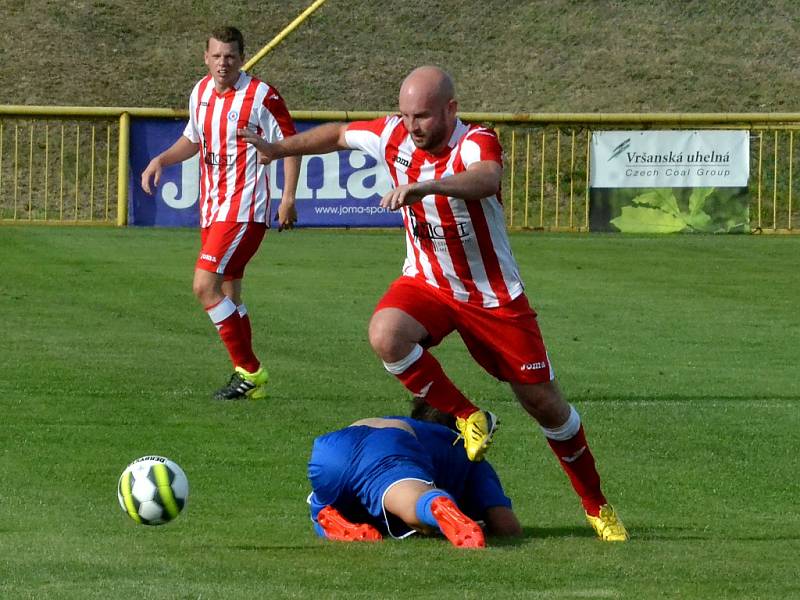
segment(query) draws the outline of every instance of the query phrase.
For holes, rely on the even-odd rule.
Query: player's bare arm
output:
[[[437,180],[430,180],[399,186],[388,192],[381,200],[380,206],[392,210],[418,202],[424,197],[430,195],[443,195],[466,200],[479,200],[496,194],[499,190],[502,173],[502,167],[495,161],[479,161],[471,165],[463,172]]]
[[[512,509],[506,507],[498,506],[488,508],[485,520],[489,534],[498,537],[520,537],[523,533],[521,525]]]
[[[300,164],[300,157],[286,157],[283,164],[284,172],[284,184],[281,202],[278,208],[278,232],[283,231],[285,229],[292,229],[297,220],[297,213],[295,203],[296,190],[299,176]]]
[[[237,129],[237,135],[245,141],[255,146],[260,155],[260,161],[266,164],[284,157],[311,154],[322,154],[338,150],[348,149],[345,138],[346,125],[341,123],[328,123],[289,137],[274,143],[270,143],[254,132],[247,129]]]
[[[152,195],[154,189],[151,185],[151,179],[153,186],[159,186],[162,171],[164,167],[189,159],[197,153],[199,148],[199,144],[192,142],[184,136],[180,136],[178,140],[169,148],[157,156],[152,159],[141,175],[141,187],[148,195]]]

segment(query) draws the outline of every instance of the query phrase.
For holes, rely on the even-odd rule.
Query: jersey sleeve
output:
[[[479,127],[467,133],[461,145],[459,154],[465,169],[475,162],[484,161],[492,161],[496,162],[502,166],[502,148],[495,132],[487,128]]]
[[[353,149],[362,151],[380,162],[383,159],[382,152],[381,136],[387,124],[387,117],[381,118],[369,121],[355,121],[350,123],[346,126],[345,139],[348,146]]]
[[[296,129],[293,120],[283,99],[275,88],[270,87],[263,101],[263,109],[260,116],[260,125],[265,135],[265,139],[270,142],[274,142],[296,134]]]
[[[459,499],[459,503],[464,505],[465,512],[483,517],[489,508],[498,507],[512,508],[512,502],[505,494],[498,476],[493,467],[486,460],[474,465],[467,478],[462,498]]]
[[[199,129],[196,122],[197,114],[198,87],[196,85],[189,98],[189,119],[184,129],[183,136],[189,139],[193,143],[199,143],[200,141]]]

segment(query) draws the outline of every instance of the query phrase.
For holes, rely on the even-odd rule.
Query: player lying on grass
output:
[[[395,538],[403,538],[416,532],[427,534],[442,533],[456,547],[477,548],[485,546],[484,532],[477,521],[483,521],[489,536],[520,536],[521,527],[495,471],[487,461],[473,462],[455,445],[458,433],[443,425],[406,417],[364,418],[345,428],[315,438],[308,468],[312,491],[308,499],[315,530],[320,536],[339,541],[379,541],[386,533]]]

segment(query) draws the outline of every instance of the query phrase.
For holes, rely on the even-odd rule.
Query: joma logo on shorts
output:
[[[547,366],[545,362],[536,362],[532,363],[526,363],[521,366],[521,371],[536,370],[544,369]]]
[[[203,261],[204,260],[215,263],[217,262],[217,257],[209,254],[202,253],[200,257]]]

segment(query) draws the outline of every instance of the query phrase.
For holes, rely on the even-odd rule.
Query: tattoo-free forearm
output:
[[[300,167],[301,161],[300,157],[294,156],[288,156],[283,161],[284,179],[283,194],[286,195],[288,193],[291,197],[295,196],[299,178]]]
[[[192,157],[198,152],[199,144],[192,142],[182,134],[175,143],[157,157],[159,164],[164,167],[184,161]]]
[[[425,195],[443,195],[466,200],[479,200],[496,194],[499,190],[502,168],[496,163],[487,161],[475,165],[460,173],[440,179],[420,182],[414,185],[415,192]]]
[[[321,154],[348,148],[344,143],[344,131],[345,125],[340,123],[329,123],[318,126],[299,134],[288,137],[274,144],[275,153],[277,158],[310,154]]]

